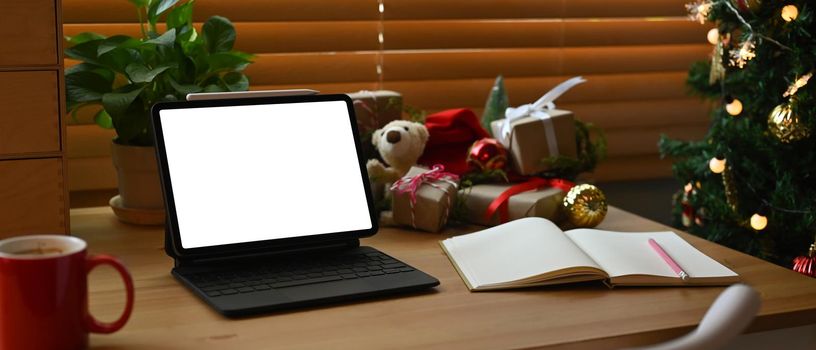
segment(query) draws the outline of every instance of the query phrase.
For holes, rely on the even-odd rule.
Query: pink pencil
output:
[[[687,281],[690,277],[677,263],[655,240],[650,238],[648,241],[650,246],[655,250],[658,254],[671,268],[683,281]]]

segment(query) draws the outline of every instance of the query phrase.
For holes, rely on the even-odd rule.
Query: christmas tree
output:
[[[694,92],[715,102],[709,131],[703,140],[687,142],[661,138],[661,153],[676,160],[672,171],[683,187],[675,197],[675,224],[699,236],[785,266],[791,266],[794,257],[806,255],[816,232],[816,136],[813,131],[816,123],[816,79],[808,84],[816,64],[816,4],[811,0],[768,1],[764,0],[704,0],[687,5],[691,19],[713,27],[707,36],[714,49],[710,60],[695,63],[689,71],[688,84]]]

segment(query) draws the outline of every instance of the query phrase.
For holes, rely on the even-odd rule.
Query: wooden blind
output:
[[[532,102],[557,83],[575,75],[584,75],[588,82],[573,89],[555,103],[561,108],[573,110],[577,118],[605,128],[609,141],[609,158],[596,174],[599,179],[633,179],[668,175],[668,164],[658,161],[656,143],[660,132],[682,138],[699,138],[705,133],[708,107],[696,98],[689,97],[684,83],[689,63],[706,57],[712,48],[705,41],[706,28],[685,18],[684,0],[445,0],[197,0],[194,12],[198,25],[212,15],[223,15],[234,22],[237,32],[236,49],[257,54],[256,62],[247,69],[252,89],[313,88],[330,93],[382,88],[402,92],[406,104],[432,112],[449,108],[470,107],[480,114],[493,79],[503,73],[512,105]],[[89,124],[91,113],[87,112],[69,127],[68,151],[73,165],[69,170],[72,190],[114,187],[112,167],[109,163],[109,140],[112,133]],[[89,30],[109,35],[122,33],[138,36],[135,9],[126,1],[91,0],[63,0],[66,36]],[[89,170],[105,166],[106,171]]]

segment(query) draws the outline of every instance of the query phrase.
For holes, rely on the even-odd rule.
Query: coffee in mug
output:
[[[133,284],[130,274],[119,260],[109,255],[87,256],[87,243],[76,237],[57,235],[34,235],[16,237],[0,240],[0,318],[0,350],[13,349],[71,350],[88,348],[88,333],[112,333],[122,328],[129,318],[133,304]],[[87,274],[95,267],[103,264],[110,265],[119,272],[124,281],[127,297],[125,309],[119,319],[112,323],[104,323],[93,318],[88,311],[87,290]]]

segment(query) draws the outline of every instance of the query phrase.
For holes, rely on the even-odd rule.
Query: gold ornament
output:
[[[723,55],[723,46],[722,42],[718,42],[715,46],[711,61],[711,66],[709,76],[709,84],[713,86],[716,82],[725,78],[726,69],[723,64]]]
[[[607,203],[606,198],[603,192],[595,186],[590,184],[582,184],[572,187],[563,200],[563,206],[570,222],[577,227],[584,227],[589,228],[597,226],[604,218],[607,212]]]
[[[733,211],[737,211],[737,206],[738,200],[736,187],[734,183],[734,178],[730,166],[726,166],[722,174],[722,178],[726,200],[726,201]]]
[[[798,141],[806,138],[810,136],[811,132],[810,128],[802,121],[798,115],[794,113],[790,103],[784,103],[775,107],[768,117],[768,127],[770,132],[780,141],[784,143],[789,143]]]

